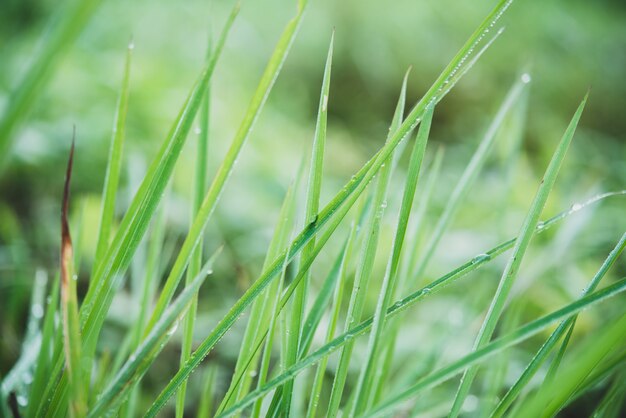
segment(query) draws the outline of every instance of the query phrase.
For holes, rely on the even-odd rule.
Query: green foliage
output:
[[[181,416],[338,416],[357,417],[483,414],[494,416],[553,416],[591,398],[593,416],[620,416],[625,395],[624,343],[626,324],[623,302],[626,285],[619,257],[626,246],[626,233],[609,252],[623,226],[623,191],[596,180],[597,172],[581,170],[593,124],[584,117],[586,95],[554,149],[554,126],[541,132],[542,149],[527,146],[535,118],[563,129],[563,116],[549,118],[533,108],[529,73],[518,75],[493,116],[480,105],[450,108],[446,98],[456,85],[498,47],[513,0],[498,0],[470,36],[412,107],[406,108],[416,90],[406,71],[393,113],[362,114],[362,126],[352,132],[343,125],[340,102],[361,110],[363,97],[353,91],[346,99],[345,57],[351,54],[358,62],[361,52],[345,47],[341,23],[332,32],[322,71],[323,54],[310,54],[316,62],[315,93],[308,94],[292,75],[309,76],[289,54],[301,54],[302,44],[290,49],[300,35],[307,39],[306,10],[323,7],[299,0],[291,5],[296,11],[277,38],[273,52],[246,45],[247,54],[266,57],[264,71],[253,67],[242,70],[236,56],[259,4],[240,5],[236,3],[227,15],[218,4],[211,9],[224,23],[181,107],[168,133],[153,152],[139,144],[146,89],[142,55],[134,52],[131,80],[131,45],[127,51],[101,186],[85,191],[88,158],[81,152],[98,145],[79,141],[70,151],[63,198],[54,198],[62,213],[61,221],[25,229],[13,204],[0,202],[0,263],[8,262],[15,299],[1,307],[2,347],[22,345],[8,368],[0,351],[0,411],[3,416],[49,417],[156,416],[163,411]],[[10,154],[19,126],[28,124],[29,111],[47,97],[44,87],[91,17],[99,25],[99,1],[76,1],[60,11],[49,38],[7,100],[0,121],[1,176],[13,176],[24,150]],[[503,88],[502,77],[490,77],[488,90],[471,77],[459,87],[494,98]],[[393,59],[370,56],[365,71],[394,64]],[[308,99],[311,105],[304,120],[295,108]],[[303,156],[293,157],[298,139],[306,137]],[[240,89],[253,91],[247,106],[241,106]],[[391,116],[387,135],[368,121],[374,117],[380,127]],[[535,89],[543,98],[548,89],[538,75]],[[52,262],[44,260],[49,248],[61,248]],[[507,63],[507,80],[523,66]],[[517,369],[524,370],[513,384],[505,376]],[[596,196],[562,210],[585,193]],[[56,277],[48,290],[43,267]],[[443,33],[421,40],[431,48]],[[181,70],[175,81],[188,85],[188,75]],[[74,171],[75,192],[70,200],[70,174]],[[475,126],[488,127],[474,142]],[[43,191],[28,203],[46,202]],[[37,266],[37,280],[23,280]],[[274,20],[270,5],[261,19]],[[345,18],[354,19],[363,11],[354,9]],[[580,139],[565,158],[574,136]],[[23,335],[15,335],[23,322],[27,324]],[[494,245],[515,230],[515,237]],[[328,42],[329,31],[316,29]],[[81,199],[80,211],[71,204]]]

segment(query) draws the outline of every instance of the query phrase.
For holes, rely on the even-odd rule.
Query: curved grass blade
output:
[[[320,95],[316,125],[306,197],[305,220],[306,224],[314,222],[318,212],[321,189],[324,153],[326,139],[327,121],[327,107],[329,95],[334,37],[333,32],[329,45]],[[290,328],[288,344],[286,348],[286,355],[285,364],[287,368],[297,361],[302,331],[302,323],[311,273],[311,269],[309,268],[300,284],[296,287],[289,326]],[[290,411],[293,388],[292,382],[288,382],[283,391],[283,412],[288,416]],[[315,249],[315,236],[302,249],[302,258],[308,258]]]
[[[547,200],[548,196],[554,185],[559,169],[574,135],[579,120],[587,100],[586,95],[575,113],[560,142],[551,160],[520,230],[519,236],[511,257],[504,270],[497,289],[485,319],[474,344],[474,349],[478,349],[487,343],[491,338],[494,330],[505,305],[508,295],[520,268],[521,262],[533,236],[541,214]],[[457,417],[464,402],[477,371],[475,366],[465,371],[461,380],[450,414],[452,418]]]
[[[189,307],[191,299],[196,295],[205,279],[210,274],[215,258],[219,255],[220,249],[205,264],[198,275],[182,292],[172,303],[137,349],[133,353],[108,386],[98,399],[94,406],[90,409],[88,417],[99,417],[108,412],[123,400],[129,393],[134,383],[138,381],[156,358],[173,333],[185,310]]]
[[[54,24],[51,33],[45,34],[45,43],[15,91],[11,94],[8,105],[0,122],[0,174],[10,155],[10,151],[15,138],[14,131],[27,116],[37,97],[43,90],[67,48],[72,44],[103,0],[75,0],[68,2],[67,9],[62,10],[59,15],[60,19]]]
[[[560,309],[531,322],[504,336],[492,341],[478,350],[470,353],[447,366],[429,374],[402,392],[389,398],[374,410],[364,415],[368,417],[385,416],[401,403],[420,392],[443,382],[455,376],[473,365],[483,361],[507,348],[527,339],[545,329],[555,322],[566,318],[600,303],[626,290],[626,279],[622,279],[614,284],[585,297],[577,300]],[[293,378],[302,371],[339,348],[348,341],[365,332],[371,325],[372,319],[364,322],[316,351],[280,375],[270,381],[262,389],[252,392],[241,401],[218,416],[220,418],[229,416],[244,408],[260,396],[272,390],[286,381]],[[404,307],[400,307],[391,312],[396,312]]]
[[[126,119],[128,106],[131,60],[134,47],[132,41],[128,46],[126,56],[122,86],[118,100],[113,127],[113,132],[109,152],[102,196],[102,210],[95,255],[94,272],[97,270],[97,262],[103,259],[109,244],[111,232],[111,226],[113,221],[115,209],[115,204],[122,162],[122,154],[125,135]]]
[[[74,150],[74,140],[73,138],[68,161],[63,194],[61,217],[61,248],[60,259],[61,303],[63,337],[65,364],[69,379],[70,405],[70,417],[81,417],[85,415],[87,406],[86,401],[85,389],[83,385],[83,371],[81,365],[81,340],[78,316],[78,305],[76,291],[76,273],[74,269],[74,260],[73,249],[68,220],[70,185],[73,164]]]
[[[301,249],[306,242],[323,227],[344,204],[353,204],[357,200],[350,195],[354,194],[358,196],[384,163],[388,160],[394,149],[419,122],[428,105],[436,105],[452,88],[451,80],[456,80],[468,70],[474,62],[473,57],[482,52],[484,48],[477,53],[476,49],[489,31],[499,20],[514,0],[501,0],[483,21],[437,79],[422,99],[418,102],[388,143],[362,168],[318,214],[315,222],[306,226],[294,240],[289,250],[280,255],[235,304],[206,338],[189,360],[185,370],[181,370],[161,393],[146,415],[153,416],[159,410],[172,393],[210,351],[236,320],[258,295],[277,275],[285,257],[292,259]]]
[[[515,417],[551,417],[556,415],[576,391],[578,387],[601,360],[607,356],[615,347],[623,347],[623,343],[626,339],[626,314],[622,314],[620,318],[608,322],[610,325],[599,335],[594,335],[574,354],[575,361],[567,363],[552,382],[544,388],[550,390],[537,392],[533,398],[525,402]],[[616,283],[624,283],[623,279]],[[612,285],[605,289],[615,287]],[[586,296],[579,300],[590,297]]]
[[[195,218],[202,202],[202,198],[206,192],[207,174],[208,145],[210,101],[210,87],[209,85],[202,102],[200,113],[200,128],[196,153],[196,161],[193,194],[193,201],[191,215],[191,219]],[[184,325],[184,333],[181,351],[180,364],[183,365],[191,354],[196,315],[198,301],[197,295],[192,298],[191,304],[186,315]],[[186,285],[188,285],[199,272],[202,264],[202,256],[203,246],[201,240],[197,245],[192,255],[187,272]],[[176,406],[176,418],[182,418],[184,414],[186,387],[186,381],[181,387],[177,395]],[[211,46],[210,41],[207,50],[207,59],[210,59]]]
[[[398,267],[410,214],[414,198],[420,171],[428,139],[434,108],[430,108],[426,113],[418,131],[413,150],[411,154],[405,187],[391,253],[381,288],[379,297],[373,318],[373,323],[365,362],[355,389],[354,409],[350,415],[360,414],[371,405],[371,389],[375,379],[380,376],[374,376],[378,353],[382,338],[382,333],[385,326],[385,314],[392,300],[396,288]]]
[[[360,253],[344,327],[346,331],[360,322],[368,287],[376,255],[381,222],[386,206],[387,192],[394,164],[389,163],[382,167],[380,173],[373,197],[373,208],[365,225],[364,237],[365,241]],[[334,378],[328,407],[327,416],[335,417],[339,409],[354,345],[350,342],[342,348]],[[407,71],[404,77],[400,94],[389,131],[390,138],[398,128],[402,120],[406,97],[406,89],[409,71]]]
[[[559,325],[550,336],[535,355],[522,374],[501,400],[492,413],[490,417],[502,417],[510,406],[535,374],[539,368],[547,358],[556,345],[566,333],[570,333],[574,326],[577,316],[573,316]],[[610,253],[588,286],[583,292],[581,296],[586,296],[595,290],[602,279],[621,254],[626,246],[626,233],[624,233],[614,249]]]

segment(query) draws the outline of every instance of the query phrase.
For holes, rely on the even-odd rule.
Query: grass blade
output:
[[[114,121],[112,138],[110,146],[102,196],[102,210],[95,255],[94,259],[96,262],[103,259],[109,244],[111,232],[111,226],[114,218],[115,204],[122,162],[122,153],[125,136],[126,119],[128,106],[131,60],[134,47],[132,43],[128,45],[126,56],[122,86],[118,100]],[[94,262],[94,273],[98,266]]]
[[[374,190],[373,209],[366,224],[364,233],[365,241],[361,250],[348,309],[346,316],[345,330],[349,330],[360,321],[365,301],[366,292],[373,267],[377,249],[380,226],[386,205],[386,198],[393,165],[388,164],[381,168],[376,189]],[[327,415],[333,417],[337,415],[342,396],[354,345],[349,342],[342,349],[334,378]],[[404,78],[399,99],[393,117],[389,132],[391,137],[401,124],[406,96],[406,89],[409,71],[407,71]]]
[[[61,253],[60,257],[61,301],[65,362],[69,378],[70,406],[70,417],[83,417],[86,412],[86,404],[85,389],[83,385],[83,371],[81,365],[81,341],[78,317],[78,305],[76,291],[76,273],[74,269],[74,258],[68,220],[70,185],[74,152],[74,141],[73,139],[68,161],[63,195],[61,217]]]
[[[575,130],[587,100],[586,95],[574,115],[555,152],[545,173],[535,197],[523,223],[511,257],[503,273],[486,317],[480,330],[474,345],[474,349],[480,348],[490,340],[496,325],[504,307],[509,293],[517,275],[524,255],[529,245],[550,192],[554,185],[559,169],[574,135]],[[472,367],[465,372],[461,380],[450,415],[453,418],[457,417],[477,372],[477,367]]]
[[[501,400],[491,415],[491,417],[500,417],[504,415],[507,410],[538,370],[556,345],[566,333],[570,333],[574,326],[577,316],[573,316],[559,325],[546,341],[535,355],[522,374]],[[626,246],[626,232],[606,259],[586,289],[583,291],[582,296],[586,296],[595,290],[602,279],[621,254]]]
[[[422,163],[428,139],[434,108],[430,108],[425,115],[419,129],[411,155],[405,188],[390,257],[375,311],[366,360],[355,390],[356,396],[352,415],[361,413],[371,405],[371,388],[375,383],[374,379],[378,377],[373,375],[376,367],[378,352],[380,346],[385,325],[385,314],[395,292],[399,262],[404,240]]]
[[[334,37],[334,32],[331,38],[326,61],[320,96],[313,146],[306,199],[305,218],[306,225],[314,222],[319,210],[319,202],[320,198],[327,124],[327,107],[329,95]],[[309,268],[295,291],[291,317],[289,338],[286,355],[286,367],[290,366],[296,362],[298,356],[302,326],[302,319],[306,302],[306,296],[308,292],[308,282],[310,281],[311,269]],[[290,381],[283,390],[283,412],[289,416],[293,387]],[[302,258],[308,258],[315,248],[315,236],[302,249]]]

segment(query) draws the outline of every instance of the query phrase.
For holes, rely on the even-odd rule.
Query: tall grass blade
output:
[[[487,314],[474,345],[474,349],[480,348],[490,340],[499,318],[505,305],[508,295],[520,268],[521,262],[533,236],[549,194],[553,187],[559,170],[568,148],[573,138],[575,130],[587,100],[586,95],[577,110],[555,151],[537,192],[520,230],[519,236],[511,257],[504,270],[497,289]],[[477,371],[477,367],[472,367],[465,372],[460,383],[451,412],[451,418],[457,417],[464,402]]]
[[[81,362],[81,340],[78,316],[78,306],[76,290],[76,273],[74,267],[74,255],[68,220],[70,185],[73,164],[74,150],[74,140],[73,138],[68,161],[63,195],[61,217],[61,245],[60,264],[61,296],[61,306],[63,329],[65,362],[69,378],[70,406],[70,415],[74,417],[83,417],[86,412],[86,406],[85,388],[83,384],[83,372]]]
[[[10,155],[10,151],[15,138],[15,130],[24,120],[56,68],[58,63],[67,49],[74,41],[97,9],[102,0],[74,0],[69,2],[59,15],[60,19],[54,24],[51,33],[45,35],[46,41],[16,89],[11,94],[8,105],[0,122],[0,174]]]
[[[314,222],[318,212],[321,189],[324,153],[326,137],[329,91],[331,74],[334,34],[331,37],[326,61],[320,96],[313,146],[306,197],[305,220],[306,224]],[[296,362],[298,356],[306,298],[308,291],[308,282],[310,281],[311,269],[309,268],[295,292],[289,326],[290,330],[286,356],[286,367],[290,366]],[[293,387],[292,382],[288,382],[283,391],[283,412],[289,416]],[[315,249],[315,236],[303,247],[302,258],[308,258]]]
[[[360,321],[365,301],[366,293],[373,267],[377,249],[380,226],[386,205],[387,191],[391,176],[393,164],[389,163],[381,168],[373,199],[373,207],[365,226],[364,236],[365,240],[359,256],[355,278],[346,317],[345,330],[350,329]],[[354,345],[350,342],[342,348],[334,378],[327,415],[333,417],[337,415],[342,396]],[[409,71],[407,71],[404,78],[400,94],[389,131],[390,138],[401,124],[406,98],[406,89]]]
[[[96,262],[103,259],[109,244],[111,229],[114,217],[116,197],[117,193],[122,162],[122,153],[125,136],[126,120],[128,108],[130,73],[132,53],[134,46],[132,42],[128,46],[126,56],[122,85],[118,101],[114,120],[112,137],[109,152],[102,196],[102,210],[94,260],[94,273],[97,268]]]
[[[577,316],[573,316],[559,325],[553,332],[540,349],[534,356],[521,375],[501,400],[491,415],[493,417],[502,417],[507,411],[507,410],[521,392],[527,385],[559,341],[561,340],[566,333],[570,333],[574,326]],[[624,233],[615,248],[611,251],[599,270],[583,292],[581,296],[586,296],[595,290],[602,279],[621,254],[626,246],[626,233]]]
[[[199,117],[200,123],[196,157],[192,207],[191,214],[191,219],[195,219],[206,191],[207,175],[207,160],[208,156],[210,97],[210,85],[203,99]],[[198,301],[196,294],[192,299],[191,304],[186,315],[184,325],[184,332],[180,362],[182,367],[191,354],[197,307]],[[197,245],[191,257],[187,272],[186,285],[190,284],[194,277],[199,273],[202,262],[202,258],[203,246],[201,240]],[[177,395],[176,408],[176,418],[182,418],[184,414],[186,387],[186,381],[181,387]],[[210,59],[211,46],[210,41],[207,50],[207,59]]]
[[[372,404],[371,388],[378,376],[374,375],[377,365],[378,350],[382,342],[382,335],[385,325],[385,314],[392,300],[396,289],[398,267],[410,214],[414,199],[419,175],[428,139],[434,108],[430,108],[426,113],[418,131],[413,150],[411,154],[405,187],[390,257],[381,288],[379,297],[373,318],[373,323],[365,362],[355,389],[354,412],[350,415],[360,414]]]

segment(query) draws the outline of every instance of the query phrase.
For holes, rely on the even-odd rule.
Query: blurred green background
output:
[[[122,197],[117,203],[121,216],[145,169],[167,132],[203,64],[209,33],[217,34],[232,5],[231,1],[104,0],[75,43],[69,46],[24,122],[14,132],[14,146],[0,177],[0,302],[1,310],[0,373],[4,375],[18,357],[32,283],[38,269],[53,277],[58,261],[60,197],[73,124],[77,131],[71,219],[81,244],[81,291],[85,290],[95,246],[100,195],[126,46],[131,38],[134,43]],[[326,202],[383,143],[404,72],[411,65],[408,100],[411,105],[420,97],[494,4],[492,0],[398,0],[391,2],[355,0],[311,0],[303,25],[266,106],[243,152],[206,235],[208,253],[224,242],[227,248],[212,282],[203,289],[202,320],[207,328],[257,275],[285,190],[311,144],[325,55],[332,30],[337,31],[329,108],[329,129],[322,202]],[[545,213],[549,216],[597,193],[626,188],[626,2],[619,0],[517,0],[503,22],[507,29],[488,52],[436,109],[429,155],[442,144],[446,149],[443,174],[435,193],[435,205],[428,213],[433,223],[510,84],[523,72],[531,73],[529,105],[521,156],[510,191],[502,180],[506,141],[498,146],[427,272],[431,276],[444,272],[516,232],[554,148],[582,96],[591,88],[591,95],[575,139]],[[283,26],[295,12],[295,0],[246,0],[228,41],[212,83],[210,163],[214,170],[228,146]],[[551,235],[559,245],[542,237],[526,274],[527,281],[557,273],[574,296],[624,230],[624,200],[618,198],[588,212]],[[65,3],[48,0],[3,0],[0,4],[0,115],[6,109],[11,91],[17,86]],[[167,198],[168,240],[174,249],[187,230],[195,143],[189,140]],[[106,340],[113,346],[128,318],[122,295],[114,308]],[[462,286],[437,302],[473,307],[476,316],[492,292],[489,287],[474,300],[459,301]],[[238,333],[230,333],[218,352],[226,368],[232,365]],[[540,288],[543,300],[536,301],[538,311],[567,300],[561,288],[551,293]],[[158,388],[173,371],[175,360],[149,372]],[[511,198],[502,221],[494,204],[505,194]],[[626,271],[623,261],[615,270],[615,277],[622,277]],[[402,190],[402,175],[397,175],[392,189]],[[176,346],[162,354],[177,359]],[[382,240],[388,244],[392,232],[386,231]],[[550,251],[568,249],[560,258]],[[384,254],[376,268],[384,269]]]

